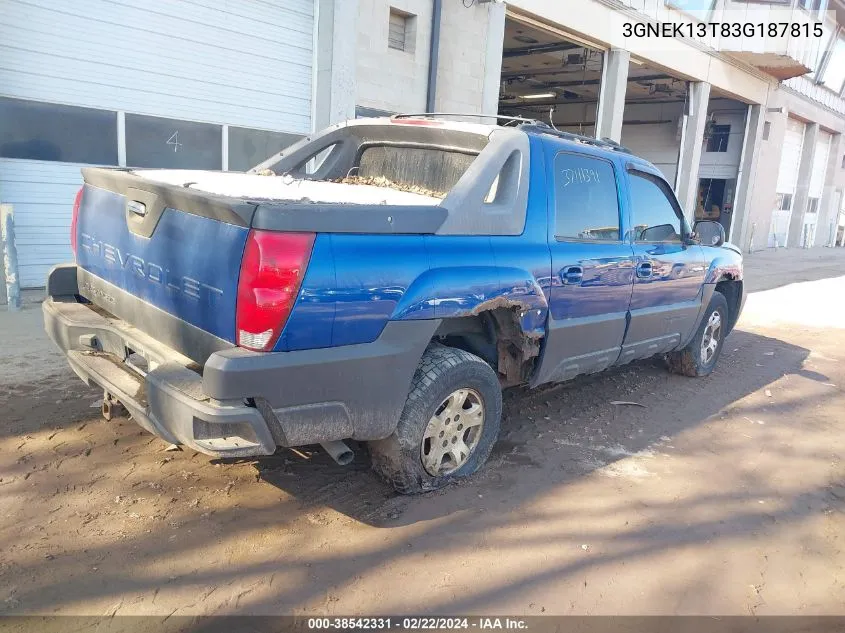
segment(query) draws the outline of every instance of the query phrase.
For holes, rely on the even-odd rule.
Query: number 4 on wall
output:
[[[177,152],[182,145],[178,140],[178,129],[170,137],[167,141],[166,144],[174,146],[172,151]]]

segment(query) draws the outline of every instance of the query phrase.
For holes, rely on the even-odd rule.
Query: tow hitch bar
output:
[[[104,392],[101,411],[104,419],[111,421],[113,417],[118,417],[125,416],[127,412],[126,408],[115,398],[109,392]]]

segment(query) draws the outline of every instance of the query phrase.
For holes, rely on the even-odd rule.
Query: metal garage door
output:
[[[814,245],[818,234],[818,221],[821,210],[821,204],[824,191],[825,181],[832,140],[832,134],[820,130],[814,154],[808,194],[809,198],[807,212],[804,217],[803,236],[804,246],[809,247]]]
[[[16,243],[20,259],[19,266],[20,283],[23,288],[44,286],[47,270],[56,263],[71,260],[72,256],[69,242],[69,227],[73,199],[81,183],[80,164],[4,159],[0,159],[0,194],[4,203],[11,203],[14,207]]]
[[[798,178],[804,139],[805,124],[790,117],[787,121],[787,127],[783,144],[777,184],[777,196],[778,204],[773,211],[769,236],[769,246],[786,246],[790,220]]]
[[[74,192],[79,182],[79,161],[139,166],[238,168],[257,163],[295,137],[310,132],[315,0],[260,1],[174,0],[151,3],[147,0],[78,0],[60,3],[49,0],[3,0],[0,15],[0,172],[0,200],[15,203],[21,281],[24,286],[40,286],[50,265],[69,256],[68,224]],[[68,109],[81,111],[84,118],[114,121],[84,132],[68,119]],[[113,145],[113,151],[93,151],[90,158],[78,156],[79,146],[86,143]],[[21,139],[21,127],[8,113],[18,113],[35,132]],[[45,125],[32,121],[41,111]]]

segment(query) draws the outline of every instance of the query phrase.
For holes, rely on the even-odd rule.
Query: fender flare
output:
[[[530,272],[517,268],[489,266],[468,266],[464,267],[444,267],[431,269],[422,274],[412,283],[396,306],[389,320],[426,319],[445,319],[475,316],[483,312],[500,308],[518,308],[520,312],[520,326],[525,334],[534,337],[545,336],[545,325],[549,307],[547,298],[537,281]]]

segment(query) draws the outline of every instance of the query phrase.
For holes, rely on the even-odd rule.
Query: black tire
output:
[[[479,357],[459,349],[435,345],[426,350],[415,373],[407,400],[396,429],[392,435],[384,439],[368,443],[373,470],[402,494],[415,494],[438,489],[456,480],[473,474],[486,462],[498,437],[502,410],[502,395],[497,373]],[[450,395],[461,389],[470,389],[483,405],[483,421],[477,438],[473,436],[474,446],[463,464],[451,473],[432,475],[423,463],[424,435],[430,420]],[[430,441],[425,447],[430,450]]]
[[[729,321],[729,310],[726,298],[719,291],[714,291],[698,329],[693,338],[684,349],[670,353],[666,357],[669,368],[671,372],[692,377],[701,377],[709,375],[715,367],[721,353]],[[721,325],[717,337],[717,345],[715,351],[709,359],[705,358],[702,353],[702,342],[708,329],[708,324],[713,313],[718,313]]]

